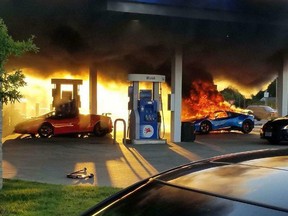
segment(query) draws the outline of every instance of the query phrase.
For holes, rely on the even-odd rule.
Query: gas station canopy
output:
[[[260,0],[256,1],[238,0],[217,0],[219,1],[211,0],[176,0],[178,1],[170,0],[128,0],[124,1],[116,0],[107,0],[105,6],[105,10],[117,12],[121,12],[141,14],[166,16],[175,17],[197,19],[202,19],[218,21],[239,22],[247,23],[247,22],[268,24],[287,25],[288,13],[288,1],[272,1]]]
[[[165,82],[165,76],[163,75],[159,75],[143,74],[128,74],[128,80],[130,81],[147,82]]]

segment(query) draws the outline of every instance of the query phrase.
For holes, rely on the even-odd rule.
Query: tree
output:
[[[26,83],[24,80],[25,77],[21,70],[17,70],[9,72],[5,70],[5,65],[10,57],[15,56],[20,56],[29,51],[37,52],[38,48],[33,42],[34,37],[32,35],[27,41],[14,41],[11,36],[9,36],[7,27],[2,19],[0,17],[0,113],[0,172],[0,190],[3,186],[3,182],[2,161],[2,107],[3,103],[8,104],[6,103],[12,102],[19,101],[22,97],[18,89],[26,85]]]
[[[264,92],[266,91],[260,90],[255,96],[253,95],[252,99],[258,101],[260,101],[264,96]]]
[[[230,87],[225,88],[224,90],[220,91],[220,92],[224,98],[226,102],[227,101],[234,101],[234,105],[237,107],[245,107],[245,98],[237,89]]]
[[[267,90],[269,93],[269,97],[276,97],[276,83],[277,85],[276,79],[272,81],[269,85],[267,89]]]

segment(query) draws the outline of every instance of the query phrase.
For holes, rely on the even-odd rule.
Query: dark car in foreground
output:
[[[272,144],[278,144],[282,141],[288,141],[288,115],[286,116],[277,118],[269,121],[265,123],[262,127],[260,131],[260,137],[267,140]]]
[[[288,215],[288,206],[287,202],[288,198],[288,149],[267,149],[261,150],[220,156],[209,159],[193,162],[173,169],[147,179],[133,185],[108,198],[85,212],[81,215],[109,216],[113,215],[122,216],[132,215],[143,216],[157,215],[173,216],[177,215],[186,216],[190,215],[205,216],[209,215],[214,216],[220,215],[223,216],[255,216]]]
[[[207,134],[211,131],[222,130],[237,130],[242,132],[246,134],[250,133],[253,130],[254,126],[254,116],[249,114],[240,113],[229,111],[224,111],[220,110],[213,113],[208,116],[194,120],[193,122],[195,126],[195,132],[197,132],[203,134]]]
[[[106,115],[83,114],[69,115],[64,115],[58,114],[54,111],[37,117],[33,117],[20,123],[15,126],[14,132],[21,134],[29,134],[34,137],[38,134],[41,137],[46,138],[54,135],[73,134],[87,134],[92,133],[96,136],[103,136],[108,133],[112,132],[112,121],[110,117]]]

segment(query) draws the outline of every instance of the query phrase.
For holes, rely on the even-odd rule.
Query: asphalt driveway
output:
[[[18,179],[48,183],[56,184],[77,185],[85,185],[125,187],[157,173],[188,162],[219,155],[238,152],[279,147],[286,148],[287,144],[275,146],[269,145],[266,141],[259,138],[259,128],[255,128],[251,134],[242,134],[241,132],[219,133],[214,133],[206,135],[197,135],[195,142],[188,142],[160,144],[125,145],[121,142],[114,144],[111,135],[103,138],[89,137],[84,138],[62,137],[54,137],[47,139],[24,137],[18,137],[14,135],[7,137],[3,140],[3,174],[4,178],[13,179]],[[93,174],[94,178],[84,179],[72,179],[65,177],[68,173],[85,168],[87,168],[87,172]]]

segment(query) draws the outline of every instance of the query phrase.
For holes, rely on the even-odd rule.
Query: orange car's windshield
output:
[[[55,116],[55,111],[51,111],[53,112],[50,112],[40,116],[41,117],[48,118],[52,116]]]

